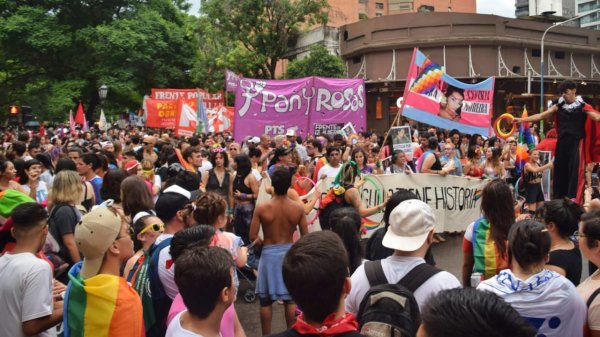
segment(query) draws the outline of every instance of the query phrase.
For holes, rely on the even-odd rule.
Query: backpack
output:
[[[129,274],[127,280],[139,294],[142,301],[144,316],[144,323],[146,331],[146,336],[150,337],[155,336],[164,336],[166,332],[166,320],[172,301],[167,295],[159,278],[158,271],[158,264],[159,254],[162,249],[171,245],[171,238],[167,238],[158,244],[153,244],[147,252],[136,261]]]
[[[365,263],[364,267],[367,278],[371,287],[365,295],[359,307],[358,320],[361,335],[373,337],[414,337],[420,324],[420,313],[418,304],[413,294],[426,281],[441,270],[425,263],[416,266],[396,284],[390,284],[385,276],[380,260]]]

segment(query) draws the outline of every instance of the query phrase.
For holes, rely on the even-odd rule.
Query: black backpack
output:
[[[380,260],[367,262],[364,267],[367,278],[371,287],[365,295],[360,305],[358,313],[358,320],[361,335],[373,337],[414,337],[420,324],[420,311],[413,293],[426,281],[441,270],[425,263],[416,266],[396,284],[390,284],[385,276]]]

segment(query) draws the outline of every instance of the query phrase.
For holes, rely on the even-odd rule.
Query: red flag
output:
[[[78,124],[83,125],[85,124],[85,121],[83,107],[81,102],[79,102],[75,118],[75,122]]]

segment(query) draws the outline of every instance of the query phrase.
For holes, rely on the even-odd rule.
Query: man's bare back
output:
[[[308,233],[306,218],[304,212],[303,207],[286,196],[275,196],[275,197],[258,205],[255,209],[250,229],[250,239],[253,241],[257,239],[259,230],[262,224],[263,236],[262,245],[293,243],[293,233],[298,225],[302,236]]]

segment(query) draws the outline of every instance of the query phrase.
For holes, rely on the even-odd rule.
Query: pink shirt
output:
[[[234,325],[235,311],[233,302],[225,311],[221,321],[220,328],[221,337],[234,337]],[[177,294],[172,303],[167,319],[167,326],[169,325],[174,317],[181,312],[187,310],[187,309],[180,294]]]

